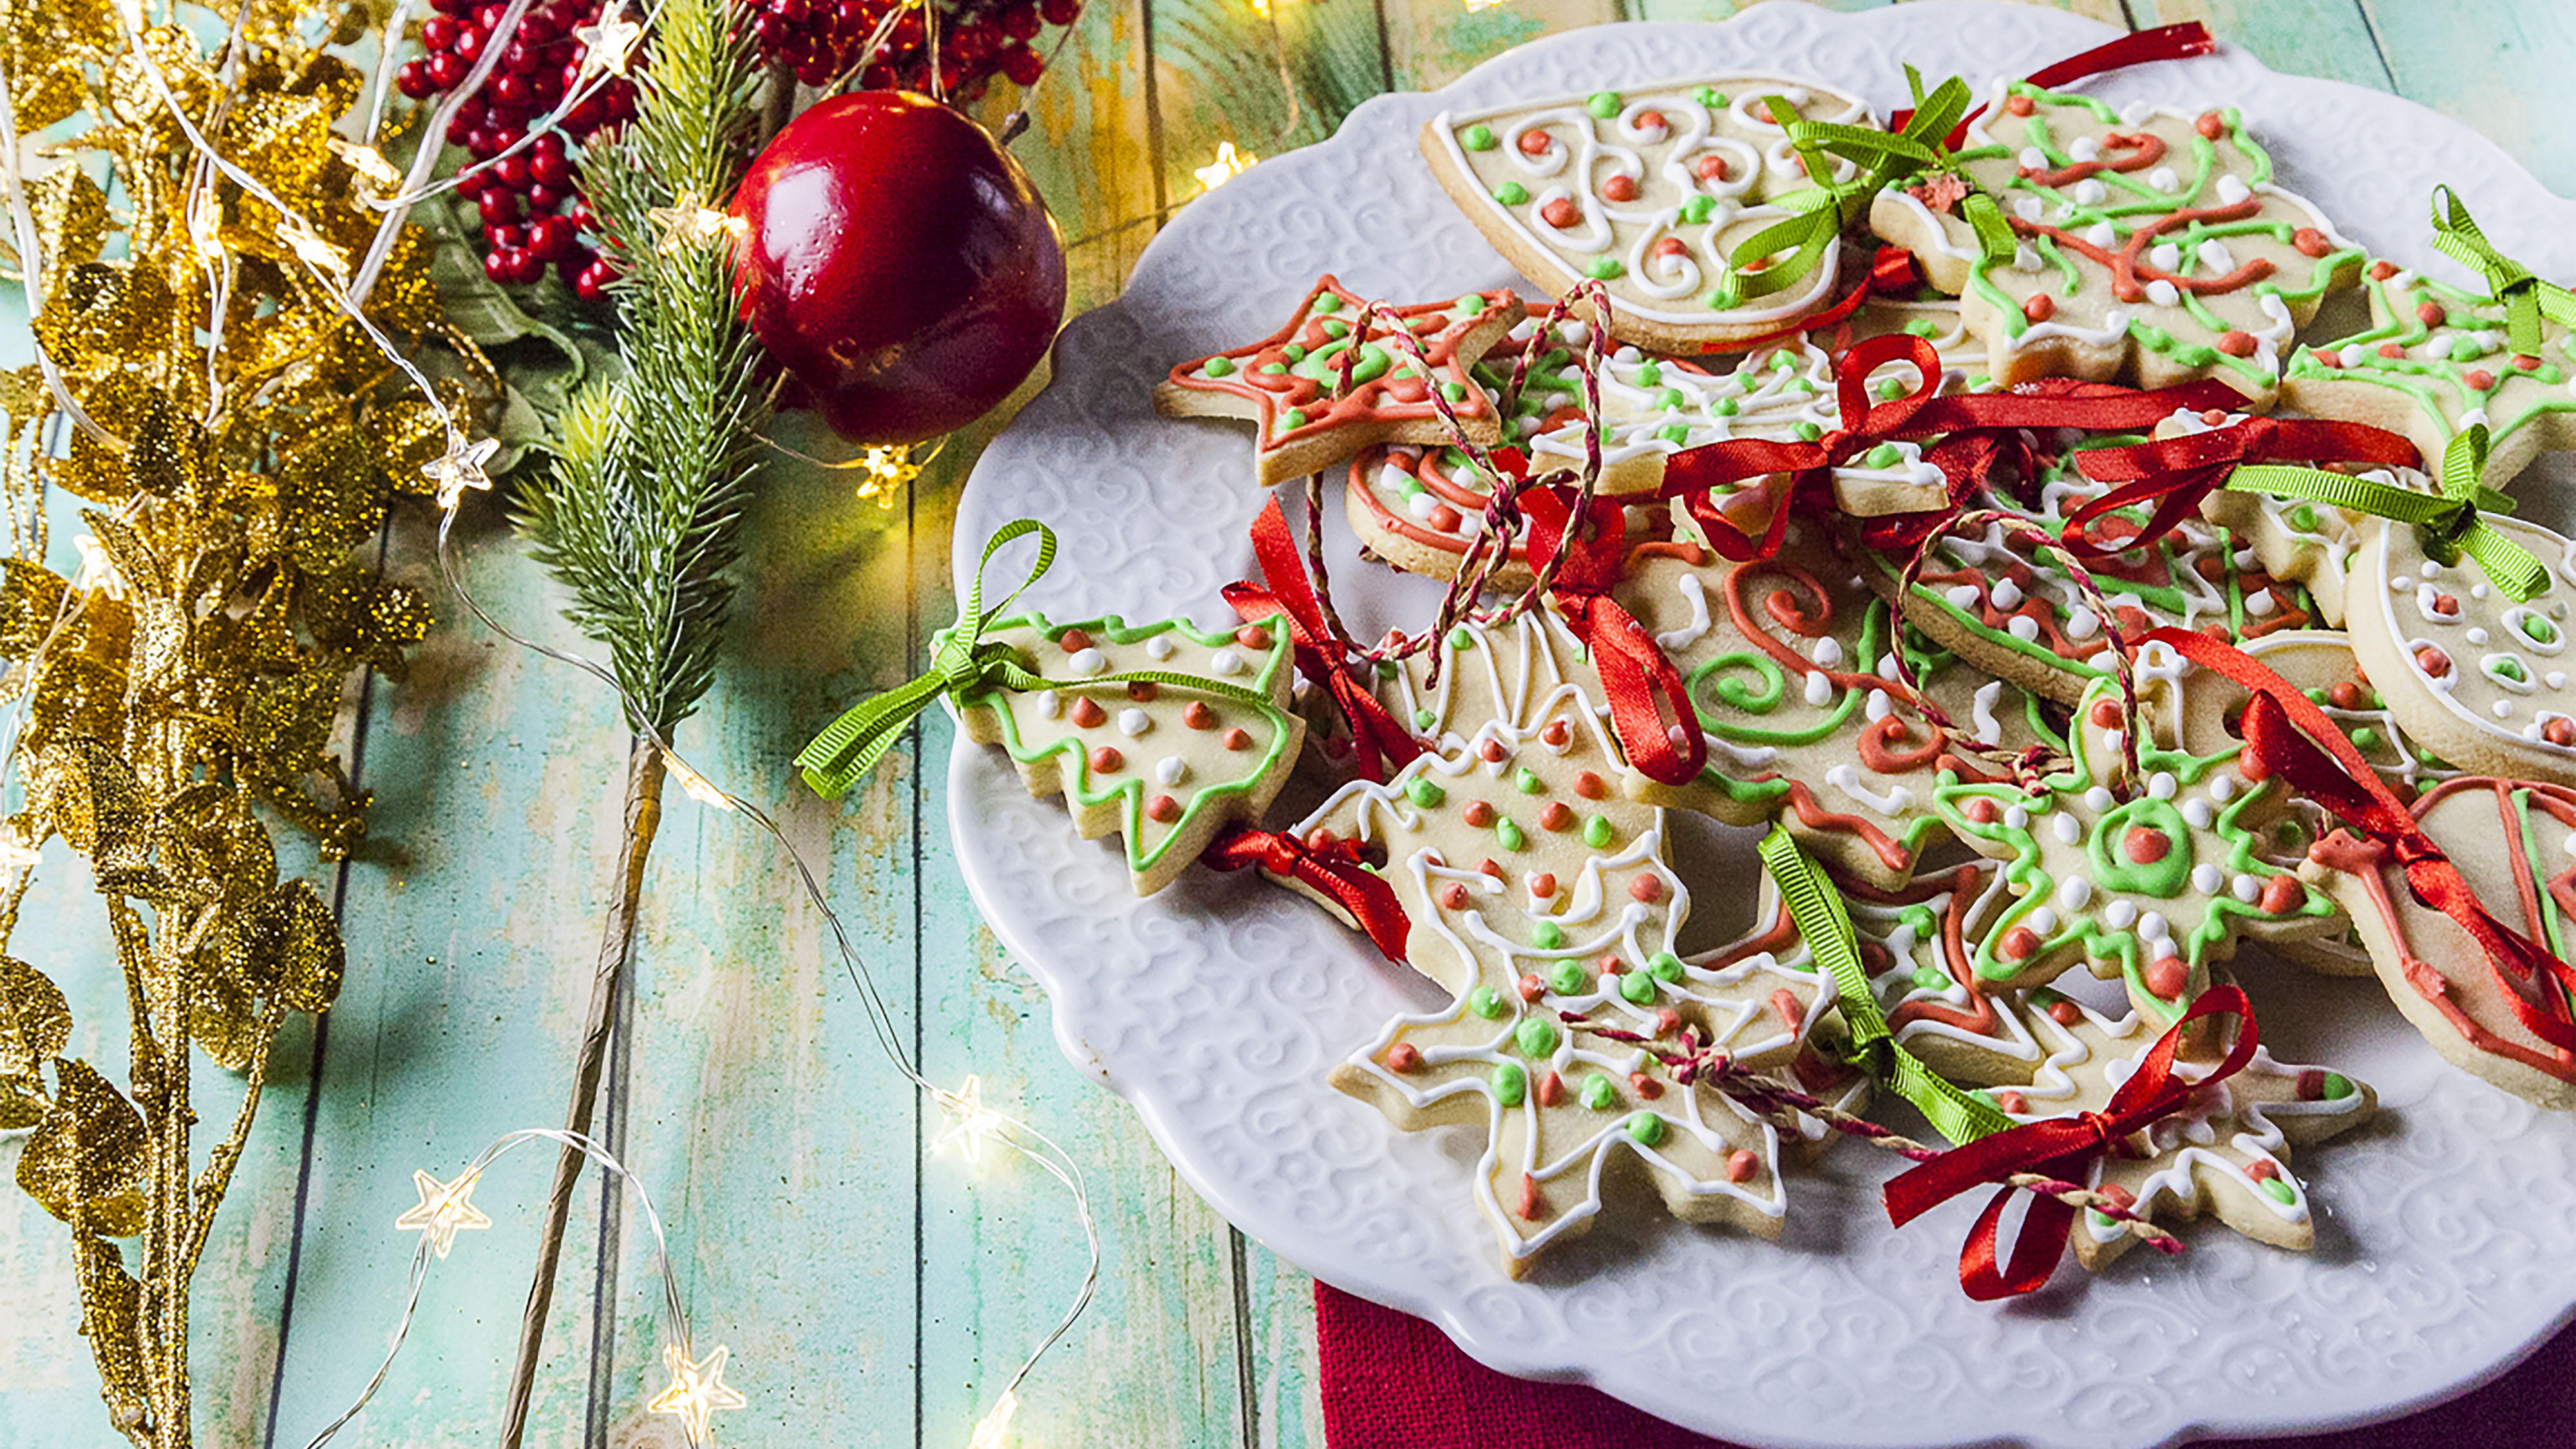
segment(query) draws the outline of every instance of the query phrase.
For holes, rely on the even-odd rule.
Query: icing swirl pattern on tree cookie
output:
[[[1914,251],[1937,287],[1962,294],[1963,316],[1989,344],[1993,375],[2008,386],[2054,374],[2106,380],[2129,376],[2152,388],[2215,375],[2259,402],[2272,398],[2292,335],[2327,293],[2352,282],[2363,257],[2312,204],[2273,185],[2271,160],[2231,107],[2196,114],[2140,107],[2123,114],[2089,97],[2015,82],[1999,85],[1992,105],[1970,128],[1959,165],[1968,180],[1999,199],[2018,244],[2012,258],[1987,261],[1951,198],[1923,186],[1880,192],[1870,218],[1880,236]]]
[[[1423,127],[1420,146],[1439,180],[1497,250],[1551,294],[1565,295],[1587,280],[1605,287],[1622,340],[1676,346],[1750,338],[1821,308],[1835,293],[1840,248],[1831,249],[1810,278],[1776,296],[1744,301],[1732,289],[1726,262],[1734,245],[1785,214],[1772,201],[1811,184],[1765,100],[1781,96],[1808,120],[1874,125],[1861,101],[1814,83],[1757,75],[1731,75],[1467,113],[1442,112]]]

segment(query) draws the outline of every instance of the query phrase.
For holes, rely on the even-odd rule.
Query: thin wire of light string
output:
[[[688,1322],[661,1219],[641,1178],[597,1141],[580,1133],[551,1128],[525,1128],[508,1132],[488,1145],[467,1166],[459,1180],[469,1190],[497,1160],[525,1142],[547,1140],[578,1151],[633,1191],[653,1237],[655,1262],[663,1294],[662,1313],[668,1344],[687,1361],[696,1361]],[[405,1302],[382,1362],[352,1404],[307,1441],[306,1449],[321,1449],[362,1412],[385,1383],[412,1327],[432,1256],[435,1231],[424,1229],[413,1253]],[[690,1434],[692,1445],[703,1441]]]

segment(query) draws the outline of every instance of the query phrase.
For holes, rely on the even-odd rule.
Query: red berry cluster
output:
[[[1034,44],[1045,26],[1067,27],[1079,16],[1081,0],[942,0],[938,28],[938,74],[948,98],[963,105],[980,98],[992,76],[1001,74],[1023,88],[1035,84],[1045,68],[1045,57]],[[824,86],[852,66],[889,13],[904,8],[902,0],[761,0],[752,27],[755,40],[766,57],[787,67],[806,86]],[[909,9],[894,22],[874,60],[857,79],[861,88],[930,91],[932,75],[925,27],[918,9]]]
[[[479,209],[485,246],[484,269],[493,281],[521,285],[538,282],[550,264],[583,299],[599,300],[615,270],[583,236],[596,233],[595,221],[578,192],[573,161],[565,146],[633,118],[637,94],[630,80],[614,78],[571,109],[556,128],[508,155],[534,121],[552,111],[582,78],[583,47],[572,31],[597,21],[601,0],[539,0],[524,11],[496,68],[479,91],[463,103],[448,124],[446,139],[480,161],[503,158],[462,178],[456,190]],[[471,0],[430,0],[434,11],[420,29],[427,54],[404,65],[397,74],[398,88],[411,99],[425,100],[459,87],[493,40],[505,5]]]

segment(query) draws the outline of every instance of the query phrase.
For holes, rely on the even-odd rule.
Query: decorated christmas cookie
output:
[[[1063,793],[1083,839],[1120,832],[1137,894],[1151,894],[1170,882],[1228,825],[1259,821],[1295,763],[1306,726],[1287,709],[1293,676],[1283,619],[1245,626],[1231,633],[1202,633],[1188,624],[1169,621],[1130,628],[1115,616],[1066,626],[1032,615],[987,624],[981,637],[1006,643],[1054,687],[969,695],[956,710],[969,739],[1006,748],[1034,796]],[[1258,699],[1166,681],[1083,682],[1105,674],[1167,670],[1256,695]]]
[[[1568,690],[1601,712],[1602,685],[1583,648],[1556,614],[1535,608],[1502,625],[1460,624],[1431,651],[1379,666],[1374,691],[1396,719],[1444,755],[1465,752],[1488,725],[1501,724],[1526,733],[1542,729],[1546,712],[1570,709]],[[1436,661],[1438,679],[1430,678]]]
[[[2127,777],[2119,737],[2126,725],[2117,688],[2108,682],[2094,686],[2079,707],[2068,768],[2043,777],[2044,793],[2026,794],[2017,784],[1952,784],[1931,792],[1942,817],[1980,853],[2002,860],[2016,900],[1975,950],[1978,975],[1995,986],[2035,986],[2081,960],[2100,976],[2122,978],[2133,1005],[2161,1030],[2208,988],[2212,966],[2231,957],[2240,938],[2276,941],[2339,930],[2340,912],[2322,892],[2262,856],[2264,834],[2284,811],[2287,792],[2275,777],[2253,782],[2236,768],[2240,745],[2203,756],[2140,740],[2140,777]],[[2172,653],[2152,644],[2140,652],[2145,666]]]
[[[1785,1209],[1775,1129],[1712,1090],[1676,1082],[1655,1053],[1683,1049],[1686,1029],[1751,1066],[1791,1060],[1834,997],[1828,978],[1784,963],[1776,943],[1757,939],[1686,961],[1677,950],[1690,895],[1666,862],[1661,812],[1622,798],[1610,740],[1583,691],[1569,684],[1550,691],[1525,727],[1489,721],[1454,754],[1420,756],[1385,785],[1354,781],[1296,829],[1355,841],[1382,865],[1412,920],[1410,960],[1452,994],[1443,1010],[1401,1016],[1333,1073],[1336,1086],[1374,1103],[1407,1130],[1454,1121],[1488,1126],[1474,1194],[1516,1277],[1544,1248],[1591,1226],[1612,1168],[1643,1170],[1676,1216],[1776,1235]],[[1644,1044],[1614,1040],[1569,1023],[1568,1015],[1645,1038]]]
[[[2307,871],[2347,907],[2393,1002],[2446,1059],[2541,1106],[2576,1109],[2576,1054],[2535,1035],[2516,1005],[2563,1024],[2570,1018],[2565,997],[2556,982],[2515,983],[2505,979],[2473,936],[2449,915],[2418,900],[2388,847],[2338,830],[2315,845]],[[2502,923],[2565,961],[2576,944],[2576,791],[2555,785],[2467,776],[2433,786],[2411,807],[2419,826],[2443,849],[2479,902]]]
[[[2273,185],[2271,161],[2232,107],[2193,114],[2141,107],[2123,114],[2088,96],[2008,82],[1969,132],[1960,167],[1968,183],[1999,198],[2017,244],[2012,256],[1988,260],[1958,210],[1966,189],[1935,177],[1907,189],[1888,188],[1872,203],[1871,224],[1880,236],[1915,253],[1936,287],[1961,294],[1965,324],[1988,343],[1991,375],[2007,386],[2050,376],[2135,381],[2150,388],[2215,376],[2260,403],[2272,400],[2294,330],[2312,317],[2321,298],[2358,277],[2362,257],[2309,202]]]
[[[1394,446],[1366,451],[1353,460],[1344,492],[1344,510],[1363,549],[1371,556],[1407,572],[1444,580],[1455,577],[1471,541],[1483,530],[1493,483],[1461,449]],[[1527,553],[1525,529],[1512,540],[1506,560],[1490,580],[1490,587],[1508,592],[1526,588],[1534,577]],[[1632,510],[1628,526],[1632,533],[1665,534],[1672,530],[1672,510],[1659,503],[1644,503]]]
[[[1891,610],[1862,583],[1859,570],[1823,529],[1793,521],[1776,558],[1737,567],[1698,550],[1637,556],[1616,595],[1683,674],[1709,748],[1709,761],[1698,780],[1674,788],[1634,775],[1629,781],[1645,798],[1698,810],[1738,825],[1780,818],[1808,851],[1846,874],[1886,887],[1903,884],[1921,852],[1949,838],[1931,806],[1932,791],[1947,776],[1984,777],[1988,767],[1898,701],[1907,697],[1896,678]],[[1917,678],[1958,725],[2010,750],[2063,741],[2036,702],[2017,688],[1962,667],[1912,640]]]
[[[2563,324],[2543,319],[2539,354],[2517,354],[2507,341],[2505,310],[2493,300],[2381,262],[2372,263],[2366,285],[2373,325],[2336,343],[2300,349],[2285,371],[2283,400],[2316,416],[2360,422],[2406,435],[2431,463],[2441,459],[2455,435],[2474,422],[2485,422],[2492,441],[2481,482],[2503,490],[2538,452],[2576,446],[2575,336]]]
[[[1424,127],[1420,142],[1437,178],[1498,251],[1550,294],[1564,296],[1589,280],[1605,288],[1620,340],[1671,351],[1747,339],[1782,328],[1828,303],[1837,294],[1842,248],[1832,248],[1808,276],[1777,293],[1747,300],[1731,284],[1727,259],[1735,245],[1786,214],[1771,202],[1811,184],[1767,102],[1779,96],[1807,120],[1872,125],[1861,101],[1815,84],[1755,74],[1645,86],[1470,113],[1443,112]]]
[[[2569,651],[2570,601],[2576,599],[2576,570],[2569,541],[2534,524],[2490,515],[2482,521],[2523,546],[2543,565],[2548,585],[2520,604],[2493,586],[2473,559],[2445,565],[2428,558],[2420,530],[2374,518],[2365,520],[2347,594],[2347,624],[2356,658],[2394,716],[2420,746],[2467,771],[2576,784],[2576,655]]]
[[[2095,607],[2080,593],[2063,554],[1997,522],[1937,536],[1929,546],[1931,554],[1903,608],[1910,624],[1975,666],[2044,696],[2069,703],[2107,672],[2108,639]],[[2305,591],[2266,572],[2238,536],[2226,527],[2186,516],[2171,534],[2084,564],[2127,638],[2170,624],[2244,640],[2317,622]],[[1987,505],[2026,519],[2053,537],[2060,534],[2067,516],[2110,490],[2061,457],[2044,465],[2037,508],[2025,508],[2000,493],[1988,496]],[[2100,517],[2091,527],[2098,541],[2136,540],[2152,509],[2142,505]],[[1893,596],[1904,559],[1873,554],[1872,585]],[[2136,439],[2105,438],[2105,446]]]
[[[2307,1190],[2287,1164],[2289,1146],[2321,1140],[2367,1123],[2377,1112],[2373,1089],[2337,1071],[2279,1063],[2259,1046],[2250,1061],[2233,1075],[2195,1090],[2180,1110],[2128,1136],[2095,1161],[2087,1184],[2150,1221],[2195,1220],[2206,1211],[2243,1235],[2274,1246],[2303,1251],[2313,1246],[2314,1230]],[[2119,1086],[2137,1071],[2159,1033],[2135,1015],[2112,1020],[2045,989],[2030,994],[2028,1020],[2047,1055],[2047,1065],[2030,1087],[1989,1093],[2007,1114],[2022,1122],[2105,1109]],[[2070,1237],[2081,1265],[2097,1270],[2136,1241],[2114,1219],[2090,1210],[2080,1215]],[[2209,1072],[2209,1066],[2183,1061],[2175,1069],[2188,1081]]]
[[[1370,330],[1355,338],[1367,302],[1328,275],[1321,279],[1285,327],[1260,343],[1176,365],[1155,393],[1156,406],[1167,415],[1247,418],[1256,423],[1257,480],[1262,487],[1317,472],[1372,444],[1389,440],[1432,442],[1451,436],[1429,394],[1437,386],[1461,425],[1480,443],[1494,442],[1499,431],[1491,400],[1471,379],[1469,369],[1524,313],[1511,292],[1466,293],[1453,300],[1395,308],[1433,369],[1426,377],[1415,364],[1411,350]],[[1342,387],[1342,364],[1356,345],[1347,392]]]

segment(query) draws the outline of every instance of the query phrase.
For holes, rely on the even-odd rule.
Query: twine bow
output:
[[[1176,671],[1144,670],[1102,673],[1077,681],[1051,680],[1028,669],[1012,645],[982,638],[982,632],[1052,567],[1058,542],[1051,530],[1035,519],[1022,518],[1006,525],[988,540],[955,625],[938,636],[928,670],[904,684],[853,706],[807,744],[794,760],[812,790],[826,798],[835,798],[865,777],[920,712],[943,695],[959,703],[984,693],[1142,681],[1257,704],[1269,703],[1264,692]],[[998,604],[988,611],[981,604],[983,568],[1003,545],[1032,532],[1039,538],[1038,552],[1026,577]]]
[[[1385,707],[1348,664],[1350,648],[1323,608],[1275,497],[1252,524],[1251,537],[1267,588],[1242,581],[1224,587],[1222,596],[1248,621],[1284,615],[1293,641],[1298,668],[1312,682],[1329,693],[1353,732],[1354,763],[1361,774],[1377,784],[1421,753],[1423,746]]]
[[[1971,1141],[1888,1182],[1882,1197],[1892,1220],[1899,1228],[1935,1205],[1983,1183],[2002,1183],[2024,1171],[2079,1182],[2114,1143],[2181,1108],[2195,1091],[2231,1076],[2253,1059],[2259,1038],[2250,1004],[2239,988],[2223,984],[2208,991],[2162,1036],[2102,1110],[2026,1123]],[[1979,1302],[2028,1293],[2045,1284],[2064,1248],[2077,1208],[2056,1197],[2034,1196],[2005,1266],[1998,1267],[2002,1213],[2016,1189],[2006,1184],[1990,1200],[1963,1247],[1959,1271],[1962,1289]],[[2236,1015],[2244,1024],[2226,1058],[2204,1076],[2186,1080],[2173,1067],[2186,1030],[2202,1017]]]
[[[2515,353],[2538,357],[2544,341],[2543,318],[2576,328],[2576,297],[2563,287],[2543,281],[2519,263],[2502,255],[2488,242],[2466,208],[2448,186],[2437,186],[2431,196],[2431,210],[2435,244],[2439,249],[2479,273],[2493,297],[2505,307],[2508,338]]]
[[[1340,838],[1311,842],[1283,833],[1248,827],[1234,831],[1211,844],[1201,857],[1202,863],[1224,873],[1255,867],[1275,877],[1293,880],[1317,893],[1350,918],[1391,962],[1406,962],[1410,923],[1388,882],[1364,865],[1351,842]]]
[[[1631,766],[1662,784],[1678,786],[1696,779],[1706,763],[1707,745],[1684,679],[1654,638],[1611,594],[1624,572],[1627,557],[1626,510],[1618,499],[1594,497],[1576,519],[1577,492],[1560,486],[1531,489],[1522,499],[1529,522],[1530,557],[1554,557],[1561,546],[1565,557],[1550,587],[1550,598],[1576,637],[1588,648],[1610,704],[1612,725]]]
[[[2314,485],[2300,481],[2323,478],[2353,485],[2353,498],[2373,497],[2359,490],[2375,489],[2428,503],[2425,497],[2317,469],[2277,466],[2283,463],[2343,462],[2411,468],[2421,460],[2417,448],[2396,433],[2355,423],[2253,416],[2231,425],[2128,446],[2090,450],[2075,455],[2078,468],[2091,480],[2121,485],[2070,513],[2060,536],[2069,550],[2085,558],[2102,558],[2167,535],[2211,493],[2218,490],[2284,492],[2286,496],[2317,496],[2285,491]],[[2156,505],[2149,519],[2132,538],[2103,543],[2093,540],[2089,526],[2104,514],[2151,501]]]
[[[1775,823],[1758,847],[1760,855],[1810,953],[1833,979],[1849,1040],[1843,1059],[1885,1084],[1918,1109],[1935,1130],[1954,1143],[1964,1143],[2011,1129],[2013,1123],[1999,1111],[1940,1077],[1897,1040],[1877,1002],[1841,893],[1784,826]]]
[[[2439,493],[2431,495],[2325,470],[2272,466],[2240,468],[2226,486],[2233,491],[2254,491],[2315,501],[2418,526],[2427,555],[2448,566],[2465,554],[2478,562],[2492,585],[2520,604],[2548,585],[2547,571],[2529,551],[2481,518],[2481,509],[2505,513],[2511,501],[2479,485],[2491,441],[2486,424],[2478,423],[2453,436],[2443,455]]]

